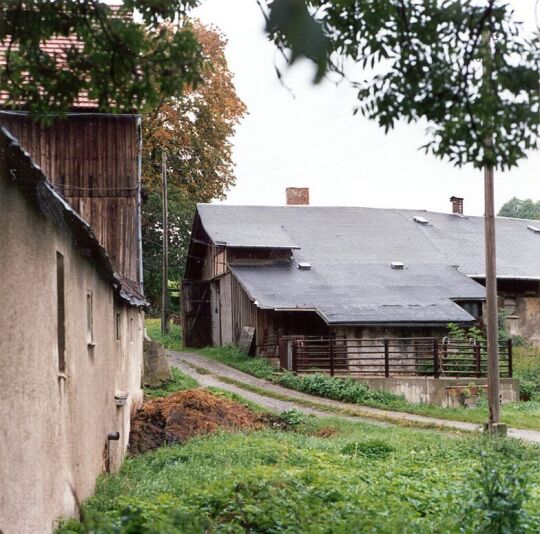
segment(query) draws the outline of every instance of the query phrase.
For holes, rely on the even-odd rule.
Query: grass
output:
[[[540,449],[527,447],[514,440],[487,440],[481,437],[351,423],[331,418],[314,418],[288,414],[295,423],[295,431],[266,430],[250,433],[223,433],[193,439],[182,445],[167,447],[127,460],[117,474],[100,478],[95,496],[83,504],[84,525],[71,520],[59,529],[60,534],[91,532],[97,534],[138,532],[163,534],[211,532],[296,533],[346,533],[353,532],[410,533],[537,532],[540,527]],[[317,437],[329,426],[334,430],[329,437]],[[490,488],[504,487],[503,496]],[[484,472],[491,478],[486,485]]]
[[[388,393],[371,390],[356,380],[335,378],[324,375],[297,376],[291,373],[278,373],[267,359],[249,357],[233,346],[201,349],[200,353],[246,373],[268,380],[288,388],[336,400],[383,409],[410,413],[448,420],[454,420],[482,424],[487,421],[488,413],[485,400],[476,408],[464,408],[460,407],[446,408],[438,405],[410,403],[402,397]],[[540,401],[530,401],[505,404],[502,409],[502,421],[512,427],[536,430],[540,430]],[[530,349],[515,350],[515,374],[518,379],[526,371],[538,384],[540,391],[540,354]]]
[[[159,318],[145,318],[145,324],[146,330],[148,335],[151,339],[160,343],[166,348],[173,350],[181,351],[183,348],[181,326],[170,323],[170,330],[169,334],[161,334],[161,322]]]
[[[175,367],[171,367],[172,380],[161,386],[155,388],[145,387],[144,390],[145,395],[149,397],[164,397],[176,392],[184,390],[191,389],[198,387],[198,384],[196,380],[186,375],[176,368]]]

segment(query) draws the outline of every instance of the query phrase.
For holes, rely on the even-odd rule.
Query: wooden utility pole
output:
[[[488,430],[495,433],[505,433],[506,427],[500,424],[500,381],[498,335],[498,311],[496,265],[496,240],[494,194],[494,167],[492,163],[488,163],[484,167],[485,222],[485,247],[486,303],[487,350],[488,366],[487,370],[488,382],[488,399],[489,411]],[[491,33],[487,30],[483,33],[484,56],[484,81],[486,94],[489,95],[492,90],[491,51]],[[488,126],[485,142],[485,155],[493,161],[493,135]]]
[[[169,307],[168,284],[168,244],[169,240],[168,231],[168,194],[166,153],[162,152],[162,194],[163,216],[163,246],[162,269],[162,302],[161,325],[161,333],[165,334],[169,332]]]

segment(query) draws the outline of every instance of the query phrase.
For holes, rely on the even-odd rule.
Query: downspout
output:
[[[144,294],[143,269],[143,256],[142,233],[142,196],[141,192],[142,186],[142,119],[140,115],[136,118],[136,124],[138,140],[137,171],[137,230],[138,252],[139,284],[141,294]]]

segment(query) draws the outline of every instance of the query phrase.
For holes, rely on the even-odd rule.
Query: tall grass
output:
[[[264,430],[253,433],[221,434],[192,439],[182,446],[164,447],[153,452],[127,460],[118,474],[104,477],[99,481],[96,493],[83,507],[85,525],[73,521],[60,528],[61,533],[127,533],[132,532],[166,534],[193,532],[247,532],[270,533],[291,532],[327,533],[377,532],[426,533],[494,532],[490,530],[477,530],[477,526],[494,526],[494,519],[500,518],[511,529],[504,532],[537,532],[539,528],[540,501],[529,497],[539,493],[540,467],[538,451],[509,440],[487,440],[477,437],[451,436],[435,432],[349,423],[336,419],[306,418],[291,432]],[[482,473],[489,464],[492,484],[486,484],[476,473]],[[335,431],[330,437],[317,437],[322,429],[331,426]],[[517,463],[527,478],[513,476]],[[500,481],[510,484],[506,493],[498,491]],[[487,465],[481,457],[483,451],[490,460]]]

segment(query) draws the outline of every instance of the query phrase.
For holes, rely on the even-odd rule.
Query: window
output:
[[[133,318],[130,318],[129,323],[129,339],[130,343],[133,343],[134,339],[134,322]]]
[[[471,315],[476,318],[482,317],[482,303],[478,301],[462,301],[456,303],[460,306]]]
[[[65,373],[66,368],[65,353],[66,338],[65,331],[65,284],[64,261],[64,256],[58,252],[56,254],[56,263],[57,309],[57,336],[58,358],[58,373]]]
[[[116,312],[115,319],[115,330],[116,340],[121,340],[121,314],[118,312]]]
[[[504,300],[504,310],[508,316],[517,316],[517,299],[514,297],[505,297]]]
[[[93,297],[91,292],[88,292],[86,301],[87,321],[87,343],[90,347],[94,345],[93,328]]]

